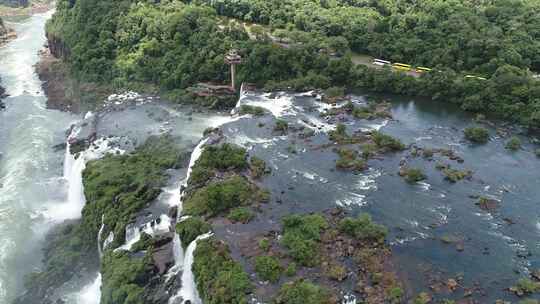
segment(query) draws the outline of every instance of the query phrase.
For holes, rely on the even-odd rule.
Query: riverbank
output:
[[[108,85],[101,84],[82,82],[71,76],[67,64],[60,59],[53,56],[50,51],[47,45],[39,53],[39,60],[35,67],[36,72],[39,78],[42,82],[42,88],[47,98],[47,108],[76,113],[83,113],[87,111],[91,111],[100,106],[113,91]]]
[[[55,6],[55,0],[32,0],[29,7],[11,7],[0,5],[0,17],[18,17],[31,16],[31,15],[44,13],[54,8]]]

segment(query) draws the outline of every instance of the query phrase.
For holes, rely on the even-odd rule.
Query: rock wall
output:
[[[70,56],[69,55],[69,50],[65,44],[62,40],[62,39],[53,34],[49,33],[47,33],[47,37],[48,45],[50,52],[55,58],[65,59]]]

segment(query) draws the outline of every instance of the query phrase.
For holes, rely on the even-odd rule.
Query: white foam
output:
[[[101,293],[102,277],[100,273],[99,272],[95,280],[90,284],[83,288],[77,297],[77,303],[80,304],[98,304],[100,303]]]

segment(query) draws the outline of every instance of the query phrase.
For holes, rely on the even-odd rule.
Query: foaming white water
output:
[[[102,277],[100,273],[98,273],[95,280],[91,283],[83,288],[81,291],[73,296],[75,303],[80,304],[99,304],[100,302],[101,293]]]
[[[175,233],[173,239],[173,254],[175,265],[170,269],[166,275],[166,281],[167,281],[176,275],[181,271],[182,271],[184,263],[184,251],[178,234]]]
[[[118,148],[111,148],[109,139],[100,138],[93,143],[88,149],[80,153],[76,156],[71,154],[71,148],[68,140],[66,150],[66,154],[64,160],[64,177],[67,183],[67,201],[59,207],[57,205],[49,207],[45,212],[46,217],[55,222],[59,222],[70,219],[76,219],[81,216],[81,212],[86,202],[84,191],[82,175],[88,161],[101,158],[109,153],[118,154],[122,154],[126,152]]]
[[[199,236],[193,241],[189,245],[186,250],[184,258],[183,266],[182,279],[181,277],[182,285],[180,291],[168,301],[173,304],[176,299],[181,298],[185,302],[186,300],[190,300],[192,304],[202,304],[202,301],[199,296],[193,274],[192,269],[194,258],[194,252],[196,248],[198,241],[208,238],[213,234],[210,232]]]
[[[161,214],[159,218],[141,226],[131,225],[126,226],[126,239],[125,243],[121,246],[115,249],[115,251],[122,250],[130,250],[133,245],[139,241],[141,237],[141,233],[143,232],[153,237],[159,235],[166,233],[170,231],[171,224],[171,220],[166,214]]]

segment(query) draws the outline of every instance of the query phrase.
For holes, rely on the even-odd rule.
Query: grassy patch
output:
[[[289,128],[289,125],[287,121],[281,119],[277,119],[275,123],[274,130],[275,131],[283,133],[281,134],[286,134]]]

